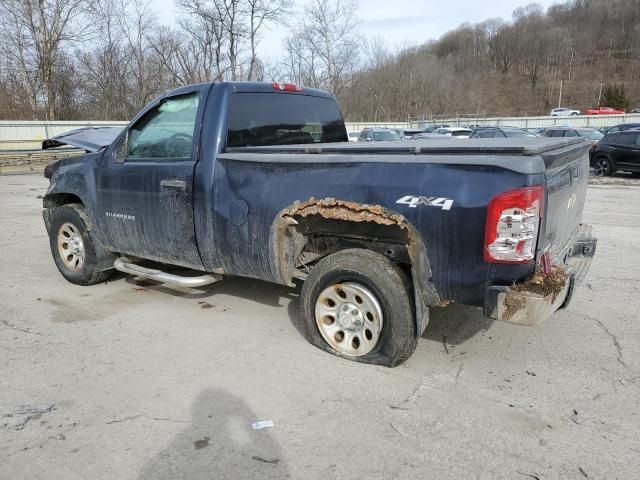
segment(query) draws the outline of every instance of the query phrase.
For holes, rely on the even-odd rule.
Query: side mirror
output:
[[[112,152],[112,157],[115,163],[119,164],[123,164],[127,155],[127,135],[119,140],[117,145],[114,148]]]

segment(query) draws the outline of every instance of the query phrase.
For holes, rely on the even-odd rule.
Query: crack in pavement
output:
[[[626,369],[630,368],[626,364],[623,359],[623,355],[622,348],[615,334],[614,334],[598,319],[594,317],[588,316],[590,315],[585,315],[585,317],[595,322],[610,338],[617,352],[617,361]]]

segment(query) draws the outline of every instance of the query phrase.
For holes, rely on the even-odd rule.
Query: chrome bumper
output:
[[[587,273],[596,250],[597,240],[591,236],[592,228],[586,224],[581,230],[564,257],[564,264],[559,267],[565,269],[567,276],[565,284],[555,297],[551,295],[543,296],[539,294],[506,286],[490,286],[486,289],[484,311],[486,317],[521,325],[535,325],[548,318],[556,311],[567,307],[572,297],[576,285],[582,282]]]

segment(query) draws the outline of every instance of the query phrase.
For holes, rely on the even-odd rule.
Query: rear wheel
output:
[[[69,282],[81,285],[90,285],[102,282],[111,276],[113,270],[103,270],[98,268],[97,251],[101,246],[96,243],[92,234],[90,221],[87,214],[81,204],[70,204],[56,208],[51,214],[49,232],[51,252],[58,270]]]
[[[609,176],[613,173],[613,169],[611,163],[608,158],[600,156],[596,158],[594,165],[594,172],[596,176]]]
[[[301,297],[301,305],[306,337],[314,345],[335,355],[360,362],[378,364],[392,367],[400,364],[410,357],[416,347],[417,341],[410,283],[402,270],[389,259],[375,252],[362,249],[349,249],[335,253],[324,258],[312,269],[303,286]]]

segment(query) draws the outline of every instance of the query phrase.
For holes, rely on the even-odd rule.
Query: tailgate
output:
[[[546,180],[546,206],[538,245],[540,254],[548,250],[554,263],[565,263],[566,258],[579,231],[585,202],[589,173],[588,153],[589,145],[586,141],[584,145],[576,145],[556,151],[551,155],[543,156],[547,169],[545,174]]]

